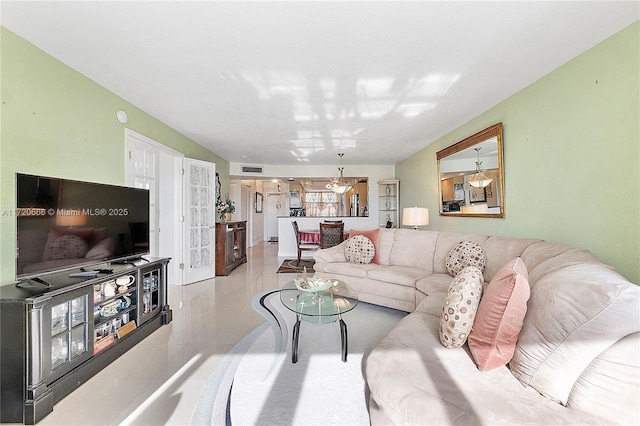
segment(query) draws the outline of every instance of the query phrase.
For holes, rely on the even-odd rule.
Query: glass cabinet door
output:
[[[159,311],[161,307],[160,279],[161,269],[153,269],[151,270],[141,270],[142,274],[142,288],[140,304],[140,313],[141,323],[155,316]]]
[[[56,304],[51,307],[51,368],[55,369],[70,362],[79,356],[86,352],[87,346],[88,328],[87,295],[83,295],[70,300]]]

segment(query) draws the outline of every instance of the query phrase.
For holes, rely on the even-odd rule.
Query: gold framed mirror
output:
[[[436,153],[439,185],[440,215],[445,216],[478,217],[490,217],[503,218],[505,214],[504,199],[504,175],[502,123],[498,123],[441,150]]]

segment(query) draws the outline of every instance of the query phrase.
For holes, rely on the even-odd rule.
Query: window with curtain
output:
[[[332,192],[305,192],[306,216],[316,217],[323,216],[337,216],[338,210],[338,202],[336,194]]]

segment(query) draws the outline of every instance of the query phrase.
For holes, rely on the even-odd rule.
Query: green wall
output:
[[[0,26],[0,95],[1,99],[0,126],[0,284],[12,283],[15,275],[15,219],[12,212],[15,207],[15,173],[19,172],[114,184],[124,184],[125,172],[125,128],[129,128],[176,150],[188,157],[216,163],[216,171],[220,172],[223,185],[228,187],[229,163],[86,77],[67,66],[5,28]],[[126,125],[118,122],[115,115],[121,109],[126,111],[129,118]]]
[[[396,165],[396,177],[401,181],[401,206],[406,207],[416,205],[430,208],[430,230],[472,232],[517,237],[531,237],[590,250],[605,262],[615,267],[630,281],[640,285],[640,129],[640,24],[637,22],[596,46],[400,163]],[[503,122],[505,174],[505,219],[441,217],[438,213],[437,169],[435,155],[437,151],[497,122]]]

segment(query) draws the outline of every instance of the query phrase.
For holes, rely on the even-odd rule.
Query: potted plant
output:
[[[221,198],[217,202],[217,210],[220,215],[220,219],[225,222],[230,221],[233,213],[235,212],[235,206],[233,202],[230,198],[227,192],[224,202]]]

